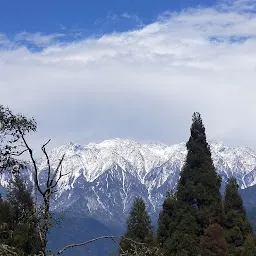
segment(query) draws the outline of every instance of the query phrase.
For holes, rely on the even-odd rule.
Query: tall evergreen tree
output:
[[[125,234],[125,237],[131,239],[136,242],[143,243],[148,246],[152,246],[153,240],[153,228],[151,223],[151,219],[146,211],[146,206],[144,200],[141,198],[137,198],[136,200],[135,198],[129,217],[128,215],[127,224],[127,230]],[[132,251],[134,247],[133,248],[132,242],[124,239],[122,239],[120,243],[120,247],[125,251]]]
[[[225,217],[224,226],[226,230],[226,237],[228,244],[229,242],[230,249],[233,254],[238,253],[242,250],[242,247],[247,237],[253,234],[252,227],[248,220],[247,220],[245,208],[243,206],[243,202],[241,197],[238,192],[239,186],[235,178],[231,177],[228,181],[225,191],[224,201],[224,205]]]
[[[183,167],[177,189],[177,197],[179,201],[188,205],[195,210],[202,232],[209,224],[220,221],[222,216],[222,206],[220,190],[221,182],[221,177],[217,174],[211,158],[211,154],[210,147],[206,140],[205,128],[199,113],[194,113],[192,119],[191,134],[189,140],[186,145],[188,151],[186,161]]]
[[[181,172],[177,188],[176,197],[177,197],[175,210],[174,210],[172,223],[176,223],[176,226],[171,229],[175,230],[170,236],[169,243],[170,253],[165,255],[176,255],[197,256],[200,252],[200,238],[211,223],[220,223],[223,215],[221,196],[220,192],[221,180],[220,176],[217,174],[211,158],[211,154],[210,147],[206,140],[205,128],[199,113],[194,113],[192,119],[192,125],[190,130],[191,134],[189,140],[186,145],[188,151],[185,163]]]

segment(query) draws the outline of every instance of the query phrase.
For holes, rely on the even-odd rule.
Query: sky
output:
[[[161,142],[168,145],[188,141],[192,113],[197,110],[201,113],[208,137],[232,146],[246,146],[256,149],[256,100],[256,0],[223,0],[219,1],[205,0],[181,0],[177,1],[157,0],[136,0],[52,1],[48,0],[42,1],[0,1],[0,103],[11,108],[16,113],[22,113],[37,120],[38,124],[37,132],[28,138],[31,145],[36,151],[51,137],[50,148],[70,142],[85,144],[113,138],[131,139],[142,142]]]

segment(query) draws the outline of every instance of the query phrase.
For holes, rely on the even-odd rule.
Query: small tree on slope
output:
[[[231,177],[228,181],[225,191],[224,204],[225,217],[224,226],[226,230],[226,238],[229,245],[230,249],[234,254],[239,252],[242,248],[247,237],[248,236],[253,234],[252,227],[246,217],[246,212],[243,206],[242,199],[238,192],[239,185],[234,177]]]
[[[174,214],[177,213],[177,204],[176,195],[168,192],[166,196],[166,198],[163,204],[163,208],[159,215],[158,224],[157,237],[160,247],[162,247],[165,254],[171,253],[170,252],[170,244],[171,236],[174,232],[177,226],[176,219]]]
[[[137,198],[136,200],[135,198],[129,217],[128,215],[127,224],[127,230],[125,234],[125,237],[133,240],[140,243],[143,243],[148,246],[152,246],[153,240],[153,233],[152,229],[153,229],[150,218],[146,211],[146,206],[144,200],[141,198]],[[132,251],[134,247],[131,242],[123,238],[120,242],[120,246],[122,249],[122,251]]]

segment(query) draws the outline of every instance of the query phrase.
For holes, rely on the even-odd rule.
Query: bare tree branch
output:
[[[112,237],[112,241],[117,245],[122,253],[125,254],[125,252],[118,242],[115,240],[116,239]]]
[[[50,138],[47,142],[47,143],[44,144],[41,149],[42,149],[43,152],[46,157],[47,161],[48,168],[47,183],[47,187],[49,186],[50,178],[51,167],[49,157],[47,153],[45,148],[51,140]]]
[[[56,169],[54,172],[54,173],[50,182],[50,186],[52,186],[55,178],[56,178],[57,175],[59,171],[60,166],[61,167],[65,157],[65,155],[64,153],[60,160]]]
[[[56,181],[55,184],[52,185],[51,188],[55,188],[57,185],[60,179],[65,176],[71,173],[72,172],[65,173],[67,174],[62,174],[62,172],[60,172],[59,177]]]
[[[18,129],[21,136],[22,140],[24,143],[28,151],[33,164],[33,166],[35,170],[34,181],[37,189],[42,196],[43,194],[43,192],[39,184],[38,174],[38,170],[35,159],[34,158],[32,149],[30,148],[24,136],[24,135],[20,129],[19,127]]]
[[[127,238],[123,236],[101,236],[81,243],[73,244],[68,245],[63,248],[57,252],[56,256],[60,255],[66,250],[71,248],[84,246],[90,243],[94,242],[98,240],[107,239],[111,239],[113,242],[113,239],[118,238],[122,238],[129,241],[133,242],[134,244],[143,245],[145,244],[143,243],[137,242],[129,238]]]
[[[28,151],[28,149],[24,149],[24,150],[18,153],[12,153],[9,155],[14,156],[21,156],[24,152]]]

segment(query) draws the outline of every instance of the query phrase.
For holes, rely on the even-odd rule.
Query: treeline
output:
[[[124,237],[132,240],[122,239],[119,245],[119,255],[154,256],[246,256],[256,256],[256,239],[251,225],[247,219],[246,214],[241,197],[238,192],[239,187],[235,178],[230,178],[226,186],[224,197],[223,199],[220,192],[221,182],[221,178],[217,173],[212,161],[210,148],[206,138],[205,128],[199,113],[194,113],[192,120],[191,133],[190,137],[186,145],[188,152],[175,193],[168,193],[163,204],[162,210],[159,215],[157,234],[153,234],[153,229],[150,218],[146,211],[146,207],[142,197],[135,200],[131,211],[127,221],[127,230]]]

